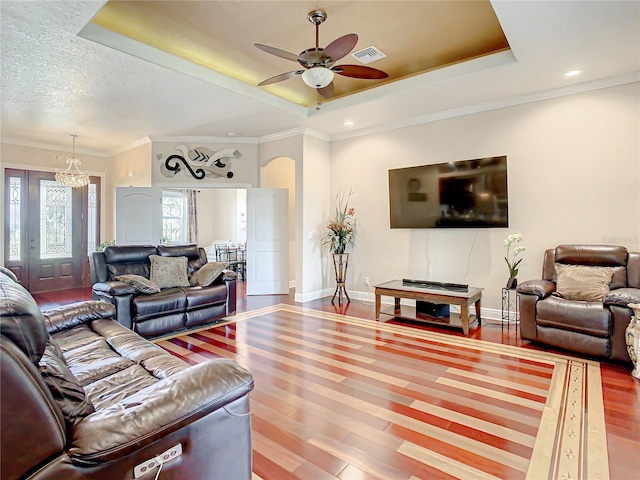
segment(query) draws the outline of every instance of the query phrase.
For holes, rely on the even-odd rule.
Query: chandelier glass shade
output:
[[[67,187],[77,188],[86,186],[90,182],[88,174],[86,171],[81,171],[79,167],[81,163],[79,158],[75,153],[75,140],[78,135],[71,135],[73,141],[72,154],[68,156],[66,161],[67,167],[64,171],[58,171],[55,175],[56,182]]]
[[[333,80],[334,76],[334,72],[330,69],[325,67],[320,66],[307,69],[302,75],[303,81],[309,86],[313,88],[323,88],[330,84]]]

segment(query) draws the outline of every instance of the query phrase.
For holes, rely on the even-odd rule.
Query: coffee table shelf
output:
[[[427,288],[419,286],[406,285],[400,280],[393,280],[375,286],[376,308],[376,320],[379,320],[380,314],[389,315],[399,318],[423,322],[435,325],[459,328],[468,336],[469,325],[475,322],[481,323],[481,304],[482,288],[474,287],[469,287],[468,291],[464,292],[435,288]],[[460,306],[460,314],[454,313],[446,317],[436,317],[421,312],[417,312],[415,307],[401,305],[400,300],[403,298],[442,304],[456,305]],[[394,298],[394,306],[382,307],[381,296],[389,296]],[[475,315],[468,313],[471,305],[475,305]]]
[[[380,314],[387,315],[412,321],[429,323],[435,325],[463,329],[462,319],[460,314],[456,312],[451,312],[449,316],[443,317],[438,317],[417,311],[415,307],[406,305],[401,305],[400,309],[396,309],[392,306],[381,306]],[[473,324],[478,320],[476,314],[469,314],[469,325]]]

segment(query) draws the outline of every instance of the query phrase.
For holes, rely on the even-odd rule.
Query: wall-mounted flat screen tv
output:
[[[427,165],[389,170],[389,186],[390,224],[391,228],[503,228],[508,226],[507,156],[498,156],[477,159]]]

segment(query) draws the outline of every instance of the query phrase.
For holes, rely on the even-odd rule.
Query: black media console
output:
[[[404,286],[411,286],[425,288],[438,289],[461,292],[468,292],[468,284],[463,284],[431,281],[425,280],[403,279],[402,281]]]

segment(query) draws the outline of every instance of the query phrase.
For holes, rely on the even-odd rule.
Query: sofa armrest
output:
[[[98,292],[103,295],[107,294],[112,296],[128,294],[134,294],[138,291],[131,285],[123,282],[117,281],[109,281],[107,282],[103,282],[95,283],[92,287],[93,292]]]
[[[85,301],[62,306],[42,313],[43,314],[47,328],[50,334],[71,328],[83,323],[87,323],[97,319],[103,319],[114,318],[116,313],[114,306],[109,303],[96,301]]]
[[[529,280],[522,283],[517,286],[517,293],[523,294],[536,295],[539,299],[543,299],[547,297],[553,293],[556,289],[555,283],[547,280]]]
[[[631,303],[640,303],[640,288],[618,288],[610,291],[603,299],[604,305],[614,305],[626,307]]]
[[[249,393],[253,387],[253,378],[249,372],[231,360],[225,359],[217,359],[197,365],[164,379],[105,409],[93,413],[72,427],[69,453],[74,463],[91,466],[118,459],[135,451],[195,421]]]

